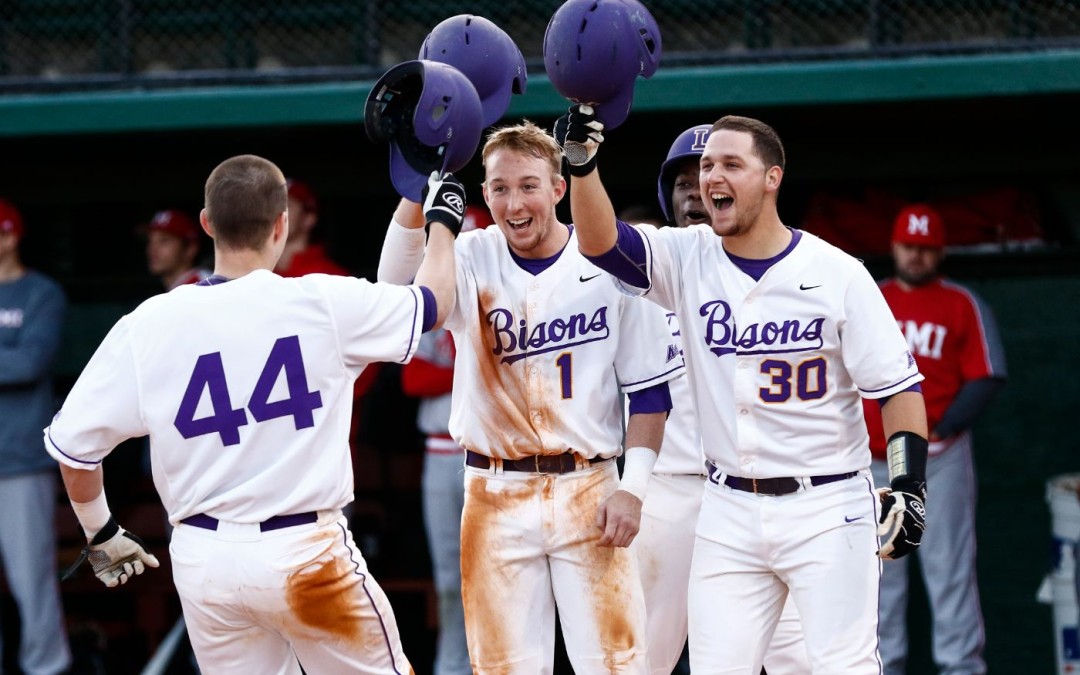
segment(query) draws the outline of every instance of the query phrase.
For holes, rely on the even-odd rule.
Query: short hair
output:
[[[482,159],[485,169],[490,155],[499,150],[509,150],[541,159],[546,161],[551,169],[553,181],[562,176],[562,150],[553,137],[529,120],[525,120],[520,124],[495,129],[489,134],[482,151]]]
[[[774,128],[759,120],[742,116],[728,115],[721,118],[715,122],[710,133],[725,129],[750,134],[752,138],[753,148],[755,152],[765,165],[766,169],[777,166],[784,170],[786,162],[785,152],[781,141]]]
[[[273,162],[254,155],[238,155],[223,161],[211,173],[205,184],[205,206],[208,220],[213,224],[215,240],[226,248],[258,250],[264,245],[272,230],[274,222],[287,207],[287,190],[285,176]]]

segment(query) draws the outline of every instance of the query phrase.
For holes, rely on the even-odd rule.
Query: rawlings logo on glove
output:
[[[449,173],[440,178],[439,172],[433,172],[429,177],[423,192],[424,201],[422,207],[427,224],[438,222],[446,226],[455,237],[460,233],[462,226],[466,204],[465,189],[455,176]]]

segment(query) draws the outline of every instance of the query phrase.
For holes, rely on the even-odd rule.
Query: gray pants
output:
[[[71,660],[64,624],[58,585],[56,535],[54,516],[57,489],[55,471],[48,471],[0,477],[0,553],[4,573],[18,609],[21,622],[21,644],[19,650],[19,664],[25,675],[55,675],[69,668]]]
[[[461,515],[464,503],[463,454],[442,454],[426,452],[422,480],[424,518],[436,591],[438,595],[439,629],[433,675],[467,675],[472,674],[466,640],[461,590],[460,549]]]
[[[970,434],[961,434],[944,452],[929,458],[927,469],[927,526],[918,555],[932,615],[932,647],[934,660],[944,675],[987,673],[982,655],[985,637],[977,584],[975,561],[976,544],[975,533],[976,484]],[[880,590],[879,621],[880,652],[886,675],[904,675],[908,652],[906,617],[909,575],[907,557],[896,561],[883,560]],[[885,461],[874,460],[872,468],[876,486],[888,486],[888,471]]]

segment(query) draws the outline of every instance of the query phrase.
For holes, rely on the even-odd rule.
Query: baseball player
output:
[[[312,273],[320,273],[340,275],[348,275],[348,271],[329,257],[323,244],[312,241],[319,221],[319,203],[314,192],[308,184],[295,178],[288,178],[288,205],[290,224],[289,237],[282,255],[275,268],[275,272],[285,277],[297,277]]]
[[[858,261],[810,235],[784,227],[775,209],[784,169],[783,146],[772,128],[755,119],[727,115],[714,124],[700,160],[699,184],[711,225],[660,229],[617,222],[596,168],[603,127],[588,105],[574,105],[557,126],[572,175],[571,204],[582,252],[625,283],[677,315],[709,471],[696,536],[690,580],[689,640],[692,672],[757,675],[787,596],[792,598],[802,620],[811,673],[880,673],[876,633],[879,558],[904,556],[919,544],[924,514],[926,423],[917,367],[873,280]],[[889,448],[891,487],[875,495],[860,397],[880,398]],[[883,540],[879,547],[875,527],[879,512]]]
[[[635,556],[626,548],[637,532],[642,498],[662,439],[664,419],[671,406],[666,382],[683,373],[683,365],[660,311],[620,291],[615,280],[586,261],[578,251],[573,228],[557,221],[554,209],[565,193],[560,148],[548,134],[529,122],[496,130],[485,142],[483,194],[497,226],[464,235],[457,244],[457,301],[447,321],[457,348],[450,432],[466,450],[465,505],[462,520],[462,582],[468,645],[474,673],[552,673],[556,605],[569,658],[576,673],[646,673],[645,612]],[[390,225],[379,274],[408,279],[409,269],[390,269],[400,252],[417,250],[417,205],[403,200]],[[621,482],[613,458],[620,453],[623,436],[620,388],[632,399],[626,434],[625,469]]]
[[[205,281],[150,298],[116,324],[91,359],[45,433],[46,450],[58,461],[73,507],[89,542],[84,552],[99,579],[111,588],[159,563],[136,536],[120,527],[110,512],[102,486],[102,461],[119,442],[135,436],[149,435],[154,481],[174,528],[170,546],[174,579],[200,670],[212,673],[314,673],[410,673],[389,602],[370,574],[340,511],[354,496],[347,438],[352,382],[369,361],[407,361],[414,353],[421,333],[440,324],[453,303],[453,233],[460,225],[461,212],[442,205],[464,201],[464,191],[456,180],[431,178],[425,216],[435,227],[415,286],[397,287],[327,274],[287,280],[271,272],[284,246],[288,229],[285,177],[273,163],[249,154],[226,159],[208,176],[200,221],[215,243],[215,274]]]
[[[647,611],[647,632],[651,673],[670,675],[679,659],[687,638],[687,596],[694,539],[705,479],[705,463],[698,421],[687,378],[680,378],[669,383],[674,408],[666,425],[662,449],[642,508],[641,529],[632,546],[638,556]],[[710,223],[698,186],[698,164],[712,125],[697,125],[686,130],[675,139],[661,168],[658,180],[658,200],[664,217],[680,228]],[[799,675],[810,670],[795,603],[785,602],[781,618],[765,656],[764,664],[770,675]],[[682,345],[675,312],[668,312],[667,317],[675,340]]]
[[[157,211],[146,227],[147,232],[146,253],[148,270],[159,278],[166,291],[180,286],[198,282],[210,276],[210,271],[200,267],[195,264],[199,251],[199,229],[191,218],[182,211],[174,209]]]
[[[987,306],[969,290],[938,275],[938,268],[944,255],[945,231],[940,215],[926,204],[916,204],[902,210],[896,218],[891,244],[896,275],[879,286],[925,378],[923,386],[930,432],[927,471],[928,491],[935,496],[934,527],[928,530],[918,554],[933,618],[933,658],[943,673],[981,674],[987,671],[982,655],[984,634],[975,567],[975,518],[976,486],[970,428],[1006,381],[1005,357],[993,316]],[[886,675],[905,673],[907,653],[906,613],[908,580],[907,558],[883,568],[880,599],[880,650]],[[880,412],[872,405],[866,407],[875,480],[882,481],[888,470]]]

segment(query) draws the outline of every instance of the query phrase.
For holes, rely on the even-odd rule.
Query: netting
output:
[[[381,2],[373,0],[1,0],[0,5],[0,88],[27,86],[88,86],[225,81],[375,77],[399,61],[415,57],[424,35],[441,20],[458,13],[475,13],[495,21],[515,39],[533,71],[542,71],[541,50],[545,24],[560,3],[556,0],[506,0]],[[1075,0],[716,0],[706,1],[668,0],[647,3],[662,29],[665,66],[838,58],[872,58],[924,53],[943,54],[1080,47],[1080,3]]]

